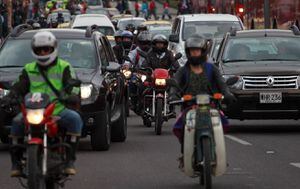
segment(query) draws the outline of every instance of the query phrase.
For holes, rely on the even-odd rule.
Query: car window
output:
[[[220,38],[224,36],[227,32],[229,32],[232,27],[239,29],[237,30],[242,30],[241,26],[239,22],[215,21],[195,21],[191,22],[185,22],[183,26],[183,28],[182,37],[184,41],[190,37],[195,34],[198,34],[203,36],[207,38]]]
[[[112,62],[116,61],[115,59],[114,52],[112,50],[110,42],[108,41],[106,37],[103,36],[102,38],[103,44],[106,48],[108,55],[107,54],[109,61],[114,61]]]
[[[108,66],[109,64],[109,59],[107,57],[107,53],[105,52],[106,50],[103,44],[102,43],[101,37],[98,42],[99,52],[102,65],[103,66]]]
[[[294,60],[300,60],[300,38],[292,37],[258,37],[252,38],[249,37],[245,38],[240,38],[230,39],[227,44],[223,56],[223,62],[231,62],[243,60],[245,61],[248,60],[260,61],[269,60],[287,60],[285,61]]]
[[[114,35],[114,31],[112,27],[99,26],[98,29],[98,31],[105,35],[109,35],[112,36]],[[72,28],[76,29],[79,29],[86,30],[87,26],[77,26]]]
[[[69,39],[58,39],[58,53],[60,58],[64,60],[69,62],[73,67],[82,68],[88,68],[93,69],[97,64],[96,57],[96,53],[95,49],[91,40]],[[34,61],[35,60],[32,55],[31,50],[31,39],[21,39],[19,40],[9,40],[5,43],[0,52],[0,67],[12,67],[10,66],[22,67],[26,64]]]
[[[125,29],[128,24],[132,24],[136,27],[140,25],[144,22],[146,21],[144,20],[137,20],[131,19],[129,20],[120,20],[118,24],[118,28],[121,30],[125,30]]]
[[[176,18],[172,26],[172,34],[174,34],[177,28],[178,23],[179,19],[177,18]]]

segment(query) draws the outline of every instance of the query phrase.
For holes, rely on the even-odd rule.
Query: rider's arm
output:
[[[172,52],[170,50],[169,52],[169,58],[170,64],[172,69],[177,70],[181,67],[180,66],[177,60],[175,60],[175,58]]]
[[[134,65],[131,64],[135,64],[137,53],[137,49],[130,51],[128,55],[128,56],[131,61],[131,63],[127,61],[124,62],[124,66],[125,65],[130,67]]]
[[[14,98],[17,96],[19,97],[23,97],[29,92],[30,82],[27,72],[23,69],[23,70],[17,81],[14,83],[10,90],[10,92],[8,96]]]
[[[226,99],[226,96],[232,96],[232,94],[229,89],[222,76],[218,68],[214,64],[213,66],[213,77],[216,83],[216,86],[218,90],[219,91],[225,96]]]

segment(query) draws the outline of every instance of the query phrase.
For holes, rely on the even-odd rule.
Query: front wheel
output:
[[[162,128],[163,118],[163,113],[162,115],[163,107],[163,99],[159,98],[157,99],[156,108],[155,123],[155,131],[156,135],[161,135]]]
[[[205,188],[206,189],[211,189],[212,187],[212,175],[211,158],[211,146],[210,139],[207,137],[202,139],[203,158],[203,169],[202,174],[200,177],[200,182],[201,186],[203,184]]]
[[[42,174],[42,151],[39,145],[29,145],[27,149],[27,156],[28,176],[28,189],[45,189],[46,187],[44,178]]]

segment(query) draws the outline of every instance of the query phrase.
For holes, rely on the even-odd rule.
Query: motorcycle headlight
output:
[[[131,76],[132,72],[129,70],[123,70],[123,73],[126,79],[129,79]]]
[[[92,84],[82,84],[80,88],[81,92],[81,99],[87,99],[91,97],[93,86]]]
[[[165,86],[166,84],[166,79],[155,79],[155,85],[160,86]]]
[[[7,95],[9,94],[9,90],[4,89],[0,88],[0,98],[2,98]]]
[[[145,75],[141,75],[141,79],[143,83],[147,78],[147,76]]]
[[[28,122],[28,123],[36,125],[40,124],[43,121],[44,117],[44,109],[28,109],[27,112],[26,118]]]
[[[240,89],[240,91],[243,87],[243,81],[242,77],[234,75],[223,75],[223,77],[226,83],[227,83],[228,80],[232,78],[236,78],[236,82],[234,83],[232,83],[228,84],[228,87],[232,89]]]

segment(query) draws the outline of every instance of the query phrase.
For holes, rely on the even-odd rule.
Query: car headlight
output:
[[[82,84],[80,88],[81,92],[81,99],[87,99],[91,97],[93,86],[92,84]]]
[[[128,79],[131,77],[132,72],[129,70],[123,70],[123,74],[127,80]]]
[[[155,79],[155,85],[160,86],[165,86],[166,84],[166,79]]]
[[[4,89],[0,88],[0,98],[2,98],[7,95],[9,94],[9,90]]]
[[[143,83],[147,78],[147,76],[145,75],[141,75],[141,79]]]
[[[243,87],[243,81],[242,77],[234,75],[223,75],[223,77],[229,88],[234,89],[242,89]],[[229,83],[227,83],[229,79],[234,79],[237,81],[234,83],[227,84]]]
[[[26,118],[29,124],[39,125],[37,124],[39,124],[43,121],[44,117],[44,109],[28,109],[27,112]]]

